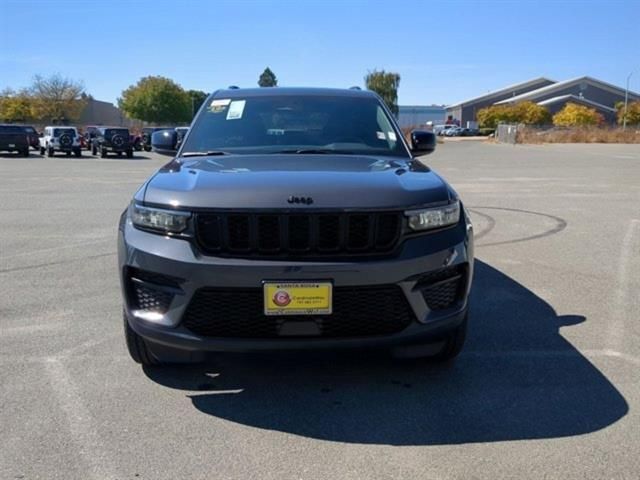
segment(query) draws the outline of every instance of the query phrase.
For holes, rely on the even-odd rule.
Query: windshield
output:
[[[53,136],[56,137],[62,136],[62,135],[66,134],[71,136],[75,136],[75,130],[70,128],[55,128],[53,132]]]
[[[399,137],[399,133],[377,99],[362,97],[294,95],[273,95],[232,99],[216,97],[199,115],[181,152],[190,153],[196,152],[221,151],[232,153],[266,153],[310,151],[396,156],[409,156]]]
[[[36,133],[35,129],[32,127],[24,127],[24,131],[30,134]]]
[[[109,129],[105,131],[105,136],[112,136],[119,135],[127,137],[129,137],[129,133],[128,129]]]
[[[7,134],[25,133],[22,127],[16,126],[11,126],[4,125],[0,126],[0,133]]]

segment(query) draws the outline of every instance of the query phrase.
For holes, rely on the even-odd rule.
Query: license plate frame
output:
[[[327,280],[313,281],[303,280],[305,281],[263,281],[263,298],[264,314],[268,316],[297,315],[332,315],[333,297],[333,283]]]

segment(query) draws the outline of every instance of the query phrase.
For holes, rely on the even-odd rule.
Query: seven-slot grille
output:
[[[196,218],[197,241],[204,253],[234,256],[275,256],[279,255],[298,256],[325,256],[345,254],[381,254],[391,252],[396,246],[401,235],[402,215],[398,212],[375,212],[371,213],[261,213],[257,214],[235,213],[197,213]]]

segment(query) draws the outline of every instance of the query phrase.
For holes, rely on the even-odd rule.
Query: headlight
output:
[[[140,206],[132,203],[130,207],[130,216],[134,225],[143,228],[157,230],[161,232],[172,233],[178,233],[184,231],[187,227],[188,221],[191,215],[189,212],[176,211],[145,207]]]
[[[444,227],[455,224],[459,221],[460,215],[460,205],[458,201],[444,206],[418,210],[406,211],[404,215],[408,217],[408,222],[410,229],[417,231],[421,231]]]

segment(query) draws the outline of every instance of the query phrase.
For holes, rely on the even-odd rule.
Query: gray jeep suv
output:
[[[128,348],[133,360],[146,365],[200,361],[210,351],[256,351],[321,348],[386,347],[403,356],[427,355],[443,361],[455,357],[463,346],[467,324],[467,301],[473,270],[473,239],[471,223],[456,192],[437,174],[415,158],[435,149],[435,136],[429,132],[412,131],[409,144],[380,98],[372,92],[355,90],[272,88],[220,90],[212,94],[201,108],[175,157],[142,185],[121,217],[118,242],[119,268],[124,304],[124,329]],[[154,149],[162,152],[164,145],[154,143]]]

